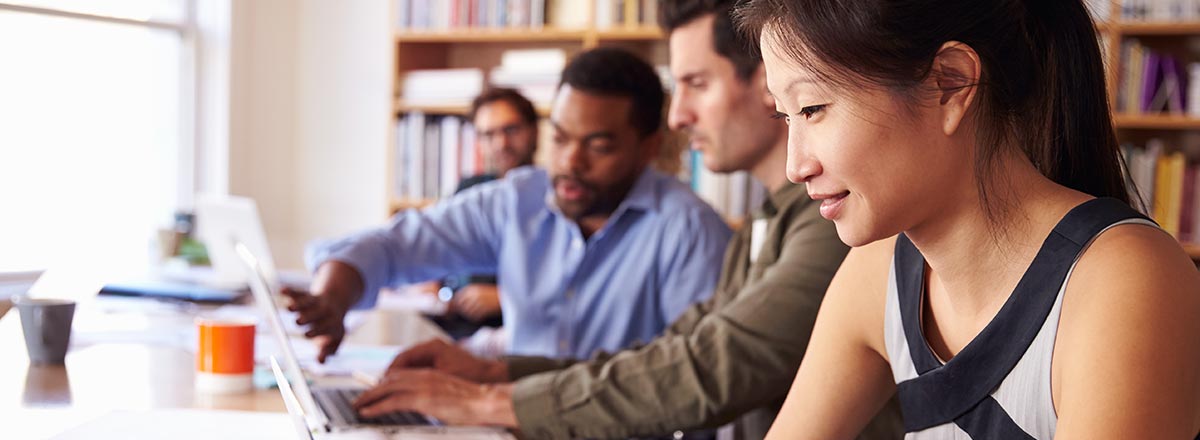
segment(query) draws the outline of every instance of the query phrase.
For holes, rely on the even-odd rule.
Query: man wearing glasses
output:
[[[492,88],[482,93],[472,101],[468,117],[475,129],[477,146],[487,161],[485,173],[462,179],[456,190],[456,194],[476,185],[503,177],[511,169],[532,165],[538,138],[537,115],[534,105],[517,91],[506,88]],[[495,274],[463,274],[446,278],[438,290],[440,298],[448,302],[449,308],[446,316],[434,320],[455,338],[468,337],[481,327],[498,327],[502,325],[500,300]],[[476,338],[480,353],[489,353],[489,338]]]
[[[507,88],[492,88],[479,95],[472,103],[468,117],[474,125],[477,138],[477,144],[488,160],[488,172],[463,179],[456,192],[459,192],[474,185],[502,177],[513,168],[532,165],[537,145],[538,133],[537,123],[538,117],[532,103],[518,92]]]

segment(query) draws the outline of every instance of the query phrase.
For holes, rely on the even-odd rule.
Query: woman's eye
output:
[[[807,120],[811,119],[814,115],[824,110],[827,104],[818,105],[808,106],[801,109],[799,113],[804,116]]]

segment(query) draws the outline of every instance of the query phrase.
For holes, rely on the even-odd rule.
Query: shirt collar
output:
[[[796,184],[788,182],[784,184],[781,188],[771,193],[765,198],[761,207],[755,214],[755,218],[770,218],[776,216],[781,208],[786,207],[796,202],[798,198],[807,196],[805,184]]]

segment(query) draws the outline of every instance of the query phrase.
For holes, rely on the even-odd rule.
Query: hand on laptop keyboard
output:
[[[512,403],[512,385],[508,383],[484,385],[468,381],[439,371],[429,370],[400,370],[388,374],[381,383],[363,393],[354,402],[354,407],[361,416],[369,418],[392,412],[414,411],[437,419],[443,423],[455,425],[482,425],[515,428],[517,423]]]

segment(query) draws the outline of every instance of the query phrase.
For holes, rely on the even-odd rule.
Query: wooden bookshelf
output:
[[[1182,57],[1183,62],[1200,59],[1200,53],[1190,47],[1189,40],[1200,35],[1200,21],[1151,21],[1130,19],[1122,15],[1122,3],[1130,0],[1112,1],[1106,21],[1097,23],[1101,38],[1107,71],[1108,92],[1113,110],[1113,117],[1119,140],[1140,145],[1151,138],[1180,139],[1200,130],[1200,118],[1183,115],[1159,113],[1151,114],[1117,113],[1115,97],[1122,92],[1119,88],[1121,83],[1122,61],[1122,43],[1132,38],[1140,39],[1149,46]],[[1200,265],[1200,243],[1181,243],[1188,255]],[[1200,159],[1192,156],[1192,160]]]
[[[470,109],[466,103],[455,105],[419,105],[407,102],[399,95],[405,73],[413,70],[467,68],[483,69],[485,73],[500,64],[506,49],[559,49],[570,57],[584,50],[611,45],[627,49],[658,65],[667,64],[665,34],[653,23],[632,23],[618,22],[606,27],[596,27],[595,4],[592,0],[571,1],[558,4],[580,9],[586,16],[565,20],[572,23],[588,23],[580,27],[569,25],[555,26],[550,20],[540,27],[445,27],[434,29],[415,29],[396,27],[389,36],[393,53],[394,102],[391,110],[393,124],[407,113],[419,111],[427,115],[442,115],[465,116]],[[386,203],[391,211],[424,207],[436,203],[436,199],[407,198],[405,194],[398,194],[398,183],[403,177],[403,167],[397,164],[395,145],[389,145],[387,159],[389,189]],[[678,162],[684,144],[680,143],[675,149],[664,147],[662,157]],[[544,104],[535,109],[542,118],[549,117],[550,109]],[[547,134],[542,133],[542,151],[546,151]],[[398,23],[398,13],[392,10],[392,23]],[[639,17],[626,13],[623,17]]]
[[[1113,116],[1116,128],[1121,129],[1166,130],[1200,130],[1200,118],[1192,117],[1183,115],[1161,114],[1117,114]]]

